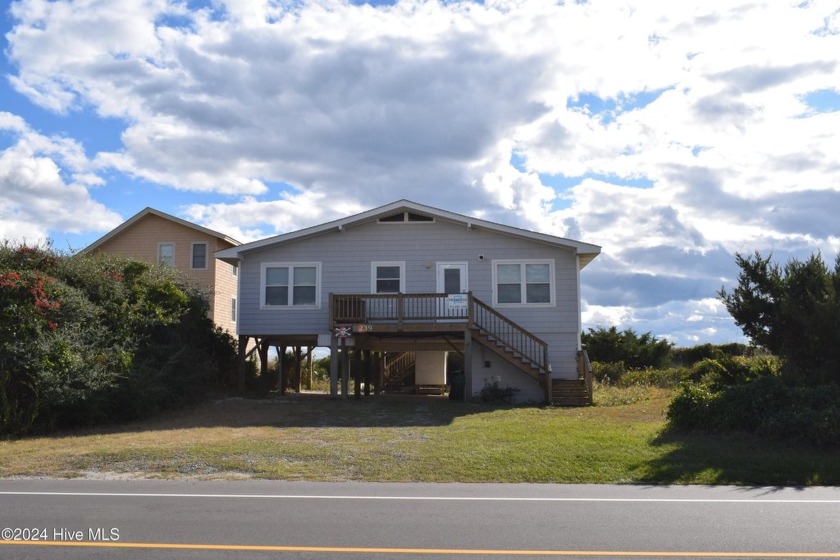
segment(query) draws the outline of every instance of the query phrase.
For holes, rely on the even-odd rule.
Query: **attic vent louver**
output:
[[[414,223],[421,222],[423,223],[434,222],[434,217],[409,212],[404,212],[379,218],[379,223]]]

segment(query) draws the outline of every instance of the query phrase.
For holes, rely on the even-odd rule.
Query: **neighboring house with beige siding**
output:
[[[87,247],[84,252],[102,252],[127,256],[150,262],[159,262],[178,269],[187,274],[198,286],[207,291],[210,301],[210,318],[218,325],[232,334],[236,333],[238,268],[218,260],[214,256],[215,252],[241,245],[238,241],[226,235],[151,208],[146,208]]]

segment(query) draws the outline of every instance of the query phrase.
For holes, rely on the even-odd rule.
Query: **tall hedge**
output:
[[[136,260],[104,255],[59,255],[48,247],[15,246],[7,243],[0,246],[0,436],[16,436],[77,426],[141,418],[156,411],[194,401],[231,376],[235,361],[234,339],[217,329],[207,317],[207,297],[175,271]]]

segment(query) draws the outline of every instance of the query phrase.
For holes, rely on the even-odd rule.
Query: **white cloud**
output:
[[[732,334],[718,324],[722,311],[696,308],[734,275],[732,252],[760,250],[787,256],[814,250],[838,251],[835,209],[840,207],[840,112],[811,112],[802,99],[809,92],[834,89],[840,81],[840,37],[836,2],[818,0],[802,3],[714,0],[702,2],[557,2],[498,0],[483,3],[404,0],[379,8],[333,0],[288,3],[218,2],[198,11],[163,0],[131,2],[22,0],[11,5],[14,27],[7,35],[9,57],[18,69],[10,81],[19,92],[51,111],[71,115],[89,111],[125,122],[121,148],[89,158],[74,140],[36,135],[9,116],[5,127],[21,137],[5,154],[7,173],[90,203],[86,188],[99,185],[99,170],[112,169],[167,187],[228,195],[224,201],[189,205],[183,215],[244,240],[307,226],[402,198],[603,245],[605,253],[582,273],[590,320],[641,326],[683,340]],[[576,185],[553,187],[558,178],[579,177]]]
[[[21,117],[0,111],[0,133],[5,132],[13,137],[12,144],[0,152],[0,238],[16,242],[38,242],[48,239],[50,231],[80,232],[107,229],[120,223],[119,216],[91,198],[87,188],[101,183],[101,179],[91,171],[91,167],[80,146],[67,138],[43,136],[31,130]]]

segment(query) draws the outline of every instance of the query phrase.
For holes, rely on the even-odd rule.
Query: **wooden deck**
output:
[[[547,343],[540,339],[477,298],[472,293],[451,295],[440,293],[401,294],[331,294],[330,323],[335,330],[343,329],[345,335],[402,333],[406,335],[428,333],[461,333],[469,331],[480,341],[489,346],[518,367],[547,385],[546,379],[550,378]]]

